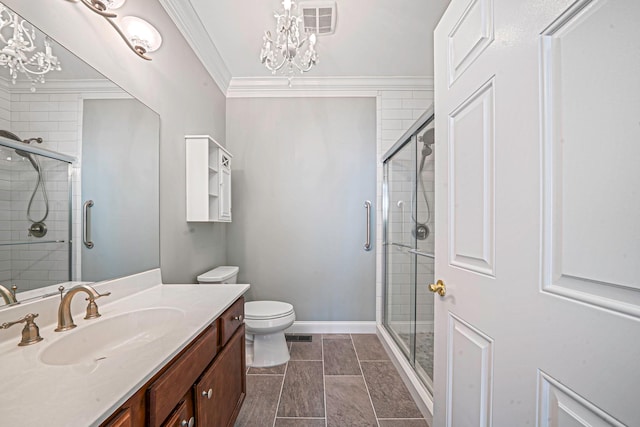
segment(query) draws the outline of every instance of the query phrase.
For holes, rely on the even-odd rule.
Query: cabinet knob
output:
[[[206,398],[211,399],[212,395],[212,390],[211,388],[207,391],[202,391],[202,396],[204,397],[208,397]]]
[[[236,316],[235,316],[231,319],[233,320],[242,322],[243,320],[243,315],[238,315]]]
[[[195,418],[193,417],[191,417],[188,422],[187,420],[182,420],[181,425],[181,427],[194,427],[195,423]]]

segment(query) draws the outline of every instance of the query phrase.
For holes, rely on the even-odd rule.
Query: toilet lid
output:
[[[277,301],[253,301],[245,303],[245,318],[257,320],[260,319],[273,319],[287,316],[293,313],[293,307],[291,304]]]
[[[197,281],[200,283],[219,283],[232,277],[233,275],[238,274],[239,267],[235,266],[220,266],[197,276]]]

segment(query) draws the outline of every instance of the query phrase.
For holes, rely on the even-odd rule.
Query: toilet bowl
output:
[[[267,367],[279,365],[285,363],[289,360],[289,352],[285,338],[284,331],[295,322],[295,314],[292,304],[278,301],[251,301],[245,303],[245,315],[246,361],[248,366],[259,367]],[[199,284],[209,284],[236,283],[239,268],[234,266],[221,266],[200,275],[197,279]]]
[[[277,301],[252,301],[245,303],[245,321],[247,344],[247,364],[256,367],[266,367],[279,365],[285,363],[289,360],[289,353],[285,338],[284,331],[295,322],[295,313],[291,304]]]

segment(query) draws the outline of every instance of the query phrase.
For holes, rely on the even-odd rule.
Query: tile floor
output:
[[[249,368],[247,372],[247,396],[234,427],[354,427],[358,426],[385,427],[428,427],[425,421],[376,335],[372,334],[312,335],[312,342],[290,342],[291,360],[286,364],[271,368]]]

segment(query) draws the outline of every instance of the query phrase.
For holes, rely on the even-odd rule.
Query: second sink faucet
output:
[[[65,331],[76,327],[73,321],[71,313],[71,302],[74,295],[80,292],[84,292],[89,295],[87,299],[89,303],[87,306],[85,319],[90,319],[100,317],[97,304],[96,305],[95,300],[101,297],[110,295],[110,292],[103,294],[98,293],[94,288],[88,285],[77,285],[70,289],[62,298],[58,312],[58,327],[54,330],[57,332]]]

